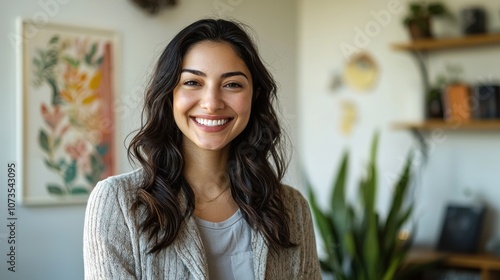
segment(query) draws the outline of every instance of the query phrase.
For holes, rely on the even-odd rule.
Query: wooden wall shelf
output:
[[[434,129],[455,130],[459,131],[462,130],[473,130],[496,131],[500,131],[500,120],[494,119],[496,120],[475,120],[466,122],[452,121],[448,122],[443,120],[428,120],[421,122],[399,122],[394,124],[394,128],[399,129],[409,129],[413,130],[426,131]]]
[[[500,271],[500,257],[487,254],[471,254],[469,255],[465,254],[447,253],[437,252],[432,250],[420,249],[412,249],[407,256],[406,263],[413,264],[437,260],[443,260],[443,266],[451,268],[473,269],[479,272],[481,280],[492,280],[499,279]]]
[[[471,47],[478,46],[482,46],[492,44],[500,44],[500,34],[482,34],[480,35],[474,35],[461,37],[451,38],[427,39],[419,40],[406,43],[401,43],[393,44],[392,47],[394,50],[405,51],[430,51],[443,50],[455,48]]]

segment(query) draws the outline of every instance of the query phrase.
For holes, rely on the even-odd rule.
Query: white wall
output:
[[[159,53],[176,32],[189,23],[199,18],[220,16],[216,8],[216,3],[238,3],[230,11],[226,11],[221,16],[237,19],[249,24],[255,30],[262,55],[272,70],[280,86],[282,110],[287,119],[293,138],[297,120],[296,101],[296,39],[296,0],[213,1],[199,0],[178,0],[178,5],[154,17],[148,16],[133,5],[132,1],[114,0],[103,1],[95,0],[19,0],[17,1],[2,1],[0,9],[0,91],[2,98],[0,105],[1,119],[0,158],[4,169],[0,174],[0,258],[0,279],[48,279],[52,280],[83,279],[82,236],[84,213],[84,206],[38,207],[29,207],[17,206],[18,227],[16,235],[17,241],[17,271],[13,273],[7,271],[6,258],[7,251],[6,202],[7,163],[16,161],[17,156],[15,152],[18,142],[15,138],[16,67],[15,50],[9,43],[8,34],[15,32],[15,20],[18,16],[29,18],[39,12],[48,14],[52,21],[117,30],[121,40],[120,65],[117,98],[122,106],[117,116],[118,166],[120,172],[130,170],[123,145],[126,135],[139,124],[141,92],[147,80],[147,75]],[[45,8],[40,3],[55,3]],[[289,181],[296,181],[292,172]]]
[[[300,111],[299,128],[300,156],[315,187],[321,195],[322,203],[326,204],[332,182],[343,150],[348,148],[352,156],[350,184],[350,195],[353,195],[368,155],[368,149],[374,130],[381,130],[381,142],[379,153],[381,193],[378,199],[382,214],[389,197],[393,174],[399,172],[403,158],[416,142],[409,132],[394,130],[391,126],[394,121],[422,120],[422,86],[416,62],[410,54],[391,50],[391,43],[406,42],[409,38],[401,22],[409,1],[395,0],[301,0],[299,4],[299,105]],[[417,222],[415,239],[416,243],[434,246],[438,237],[444,208],[447,202],[462,199],[460,194],[465,188],[469,188],[490,205],[494,214],[500,211],[498,182],[500,178],[500,132],[457,132],[445,131],[441,137],[430,137],[433,142],[427,163],[419,162],[416,174],[415,193],[416,211],[413,219]],[[432,77],[443,71],[445,62],[458,62],[465,67],[465,80],[473,83],[483,81],[485,77],[499,80],[500,50],[497,46],[431,54],[429,62]],[[334,75],[342,71],[346,58],[339,47],[343,44],[349,44],[369,52],[377,62],[380,70],[380,78],[377,85],[370,92],[360,93],[345,86],[335,90],[328,88]],[[483,4],[489,11],[491,29],[500,30],[500,3],[494,0],[484,1],[449,0],[445,2],[454,13],[471,4]],[[344,99],[358,104],[358,121],[351,136],[339,133],[340,113],[340,104]],[[494,221],[489,225],[493,230],[492,236],[500,235],[500,225]],[[382,11],[393,11],[383,20],[377,19]],[[446,24],[440,23],[438,31],[444,34]],[[448,30],[450,34],[459,34],[458,30]],[[361,32],[367,36],[363,42]]]

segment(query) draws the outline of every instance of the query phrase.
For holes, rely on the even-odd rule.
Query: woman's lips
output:
[[[233,118],[224,117],[220,118],[213,118],[195,117],[191,117],[191,118],[198,128],[199,128],[206,132],[219,132],[224,130],[230,124],[233,119]]]

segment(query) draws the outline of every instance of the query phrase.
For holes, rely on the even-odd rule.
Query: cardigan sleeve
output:
[[[84,268],[86,280],[101,279],[137,279],[135,267],[131,236],[128,224],[131,222],[127,200],[124,196],[124,190],[113,184],[109,180],[105,180],[98,183],[91,194],[87,205],[84,228]]]
[[[296,222],[298,222],[299,234],[300,241],[299,242],[298,255],[299,259],[298,262],[299,266],[298,271],[299,274],[297,279],[311,280],[316,279],[321,279],[321,273],[318,256],[315,236],[313,223],[309,205],[307,201],[299,191],[293,189],[295,203],[292,204],[297,206],[293,213],[297,215]]]
[[[318,256],[316,243],[313,223],[309,206],[306,200],[303,198],[301,199],[303,206],[303,217],[304,235],[305,237],[302,250],[303,258],[301,262],[302,266],[302,270],[304,273],[304,277],[301,279],[321,279],[321,273]]]

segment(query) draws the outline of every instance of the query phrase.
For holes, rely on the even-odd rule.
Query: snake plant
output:
[[[387,216],[382,218],[377,211],[375,205],[378,179],[376,159],[377,158],[378,134],[372,139],[370,158],[366,177],[360,181],[358,196],[359,200],[356,205],[346,199],[346,188],[349,159],[348,152],[344,153],[329,202],[329,209],[325,210],[320,209],[312,188],[308,183],[309,198],[314,218],[325,247],[326,257],[320,261],[322,269],[326,272],[333,274],[336,280],[379,280],[408,279],[409,275],[419,270],[414,267],[405,266],[404,261],[409,249],[408,243],[402,241],[398,236],[402,228],[412,214],[413,205],[405,203],[405,199],[409,190],[412,157],[410,153],[396,183],[393,190],[392,199]]]

